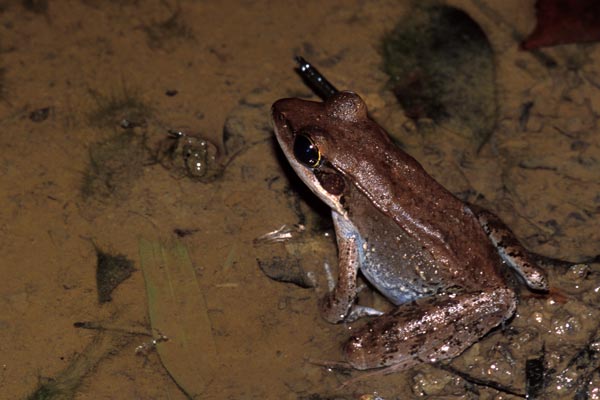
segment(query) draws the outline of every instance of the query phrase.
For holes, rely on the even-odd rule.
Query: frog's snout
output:
[[[285,123],[286,119],[285,114],[277,108],[275,104],[272,107],[271,112],[273,120],[282,124]]]
[[[286,106],[290,99],[280,99],[276,101],[272,105],[271,109],[271,113],[274,119],[275,118],[285,118],[285,112]]]

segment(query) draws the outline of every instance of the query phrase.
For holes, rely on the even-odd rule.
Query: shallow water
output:
[[[303,53],[340,88],[349,88],[363,95],[372,113],[432,175],[452,191],[499,214],[530,249],[542,254],[576,261],[600,253],[600,156],[598,75],[600,51],[596,45],[570,45],[542,50],[558,63],[551,70],[530,53],[519,51],[513,35],[524,35],[534,27],[533,2],[449,2],[465,9],[482,27],[491,42],[496,68],[498,123],[491,139],[479,152],[466,136],[450,129],[416,130],[387,87],[378,43],[411,8],[404,2],[234,2],[61,1],[29,8],[12,1],[0,6],[0,147],[0,277],[0,399],[26,398],[50,378],[65,382],[63,389],[74,399],[186,399],[153,349],[136,353],[136,347],[149,342],[151,330],[144,277],[140,269],[139,239],[181,241],[187,249],[210,322],[217,360],[194,353],[200,371],[212,370],[200,398],[355,398],[376,392],[386,399],[427,397],[508,399],[516,397],[433,366],[423,365],[392,375],[371,377],[339,389],[349,377],[314,365],[309,360],[341,360],[340,345],[353,325],[329,325],[318,316],[317,300],[323,291],[272,281],[261,272],[256,259],[299,258],[304,268],[320,275],[323,260],[335,261],[335,248],[327,229],[329,222],[317,203],[291,174],[273,142],[269,119],[270,104],[281,97],[312,95],[293,71],[292,56]],[[545,355],[548,398],[573,398],[579,390],[598,397],[599,377],[576,366],[597,362],[600,277],[597,266],[550,270],[552,294],[540,297],[523,290],[516,317],[478,342],[450,364],[456,369],[525,393],[525,361]],[[204,181],[185,177],[185,165],[153,162],[168,129],[182,129],[218,145],[224,170]],[[112,293],[112,302],[99,304],[96,286],[96,248],[132,259],[137,270]],[[284,244],[254,244],[254,239],[285,224],[305,223],[307,232]],[[176,344],[177,333],[167,325],[159,333],[173,339],[157,346]],[[105,330],[74,328],[78,321],[90,321]],[[521,119],[524,103],[535,101],[526,123]],[[573,358],[584,351],[589,359]]]

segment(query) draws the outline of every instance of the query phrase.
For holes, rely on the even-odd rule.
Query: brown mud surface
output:
[[[171,337],[156,346],[177,344],[177,333],[171,326],[151,327],[145,281],[141,269],[140,240],[176,240],[185,245],[197,279],[197,287],[210,323],[211,355],[190,352],[188,374],[202,382],[197,399],[356,399],[375,392],[384,398],[509,399],[525,393],[525,364],[544,355],[546,398],[599,398],[600,378],[596,372],[600,347],[600,277],[598,265],[549,270],[552,294],[538,297],[523,289],[517,315],[505,326],[493,331],[451,363],[453,371],[424,364],[403,372],[369,377],[340,388],[350,377],[315,365],[310,360],[341,360],[340,346],[355,324],[331,326],[320,318],[316,303],[324,288],[308,289],[268,279],[256,261],[301,259],[303,268],[321,275],[323,260],[335,263],[336,253],[317,203],[291,174],[275,145],[269,119],[270,104],[281,97],[314,97],[293,71],[293,55],[303,54],[339,87],[361,93],[375,119],[401,141],[406,149],[440,182],[455,193],[500,215],[529,249],[544,255],[578,261],[600,253],[600,47],[594,44],[558,46],[534,54],[518,50],[519,43],[536,25],[533,1],[448,1],[467,12],[487,34],[494,55],[498,122],[490,138],[480,151],[468,136],[444,127],[416,128],[389,89],[382,64],[381,39],[412,11],[409,2],[391,1],[110,1],[0,1],[0,399],[24,399],[35,393],[38,399],[186,399],[143,333]],[[156,148],[164,149],[168,129],[183,129],[216,145],[220,153],[204,179],[189,179],[175,149],[172,160],[157,159]],[[97,250],[131,259],[135,270],[109,295],[113,300],[100,304],[96,284]],[[285,224],[305,223],[307,232],[284,244],[254,244],[254,239]],[[85,321],[97,329],[76,328],[73,323]],[[543,63],[548,57],[556,62],[552,68]]]

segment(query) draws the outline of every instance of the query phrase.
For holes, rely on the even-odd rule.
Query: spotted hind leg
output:
[[[454,357],[458,355],[493,328],[512,316],[516,307],[516,296],[512,289],[505,287],[500,287],[474,292],[439,295],[419,299],[413,302],[400,305],[394,310],[370,321],[353,335],[344,347],[346,358],[352,367],[360,370],[382,368],[382,373],[390,373],[410,367],[421,362],[433,362]]]
[[[518,240],[512,231],[494,214],[484,209],[474,206],[469,206],[476,216],[479,222],[502,258],[525,282],[528,287],[534,290],[544,291],[548,291],[548,283],[545,271],[539,267],[535,255],[527,250]]]

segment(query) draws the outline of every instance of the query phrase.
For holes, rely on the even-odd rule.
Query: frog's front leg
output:
[[[520,243],[512,231],[494,214],[484,209],[471,205],[470,208],[476,216],[479,222],[502,258],[525,282],[528,287],[534,290],[548,291],[548,283],[545,271],[538,266],[533,255]]]
[[[360,238],[350,222],[343,216],[334,211],[332,214],[336,236],[338,251],[338,276],[337,283],[333,289],[321,300],[320,307],[323,318],[332,323],[337,323],[346,319],[350,314],[357,295],[357,276],[360,265]]]
[[[361,370],[386,367],[385,373],[397,371],[410,367],[421,362],[434,362],[457,356],[491,329],[510,317],[514,313],[517,302],[514,291],[506,286],[482,291],[438,295],[403,304],[394,310],[372,320],[351,337],[344,349],[347,361],[355,368]]]

